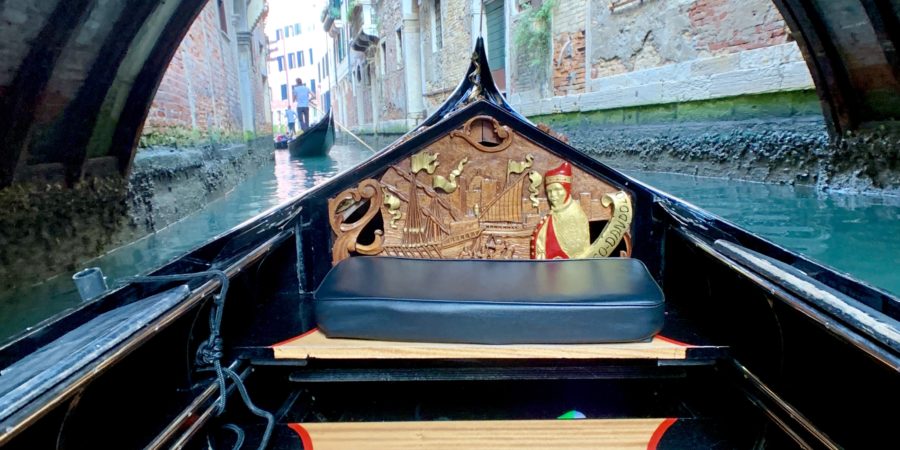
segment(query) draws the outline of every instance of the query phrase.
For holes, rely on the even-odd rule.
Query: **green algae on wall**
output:
[[[803,90],[766,94],[746,95],[688,102],[649,105],[578,112],[530,116],[531,121],[546,123],[551,126],[626,125],[643,125],[667,123],[715,121],[729,121],[761,119],[794,118],[804,116],[822,116],[818,95],[812,90]]]

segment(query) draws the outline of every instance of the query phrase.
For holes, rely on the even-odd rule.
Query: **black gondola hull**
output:
[[[288,146],[291,156],[298,157],[304,157],[323,156],[327,155],[334,143],[335,137],[335,132],[332,114],[330,110],[320,121],[310,127],[303,133],[288,142]]]

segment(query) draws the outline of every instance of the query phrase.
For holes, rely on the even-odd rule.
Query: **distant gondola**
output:
[[[881,448],[893,442],[900,396],[900,299],[787,250],[623,174],[573,148],[516,113],[495,88],[480,38],[465,79],[442,106],[418,127],[365,162],[193,250],[161,268],[28,331],[0,349],[0,445],[35,448],[232,448],[237,442],[280,449],[505,448]]]
[[[288,146],[291,156],[299,157],[320,156],[327,155],[334,143],[335,137],[334,123],[330,109],[321,120],[311,126],[305,131],[288,142]]]

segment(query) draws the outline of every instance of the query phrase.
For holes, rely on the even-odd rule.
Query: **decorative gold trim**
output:
[[[457,179],[462,173],[466,164],[470,158],[464,157],[459,161],[457,168],[451,171],[449,175],[449,180],[441,175],[435,175],[433,178],[433,187],[436,189],[440,189],[449,194],[454,192],[458,187]]]
[[[563,175],[552,175],[544,178],[544,183],[547,185],[555,183],[566,183],[571,184],[574,177]]]
[[[432,154],[424,151],[411,156],[411,171],[414,175],[423,170],[432,175],[440,163],[437,159],[440,153]]]
[[[535,171],[531,171],[528,175],[529,182],[528,192],[529,190],[529,199],[531,203],[534,208],[539,208],[539,200],[538,196],[540,192],[539,186],[540,187],[542,183],[542,176],[539,172]]]
[[[630,236],[627,236],[632,221],[633,211],[631,200],[628,194],[623,191],[619,191],[614,193],[604,195],[601,200],[601,204],[605,207],[611,207],[612,213],[610,219],[598,237],[581,257],[608,257],[623,239],[626,238],[626,251],[630,256],[631,252],[631,241]]]
[[[383,191],[384,199],[383,204],[387,207],[388,213],[391,217],[391,221],[390,224],[391,228],[396,229],[397,227],[396,222],[403,216],[399,209],[401,205],[401,200],[396,196],[390,193],[386,188],[382,187]]]
[[[507,149],[512,143],[514,134],[510,128],[499,123],[495,118],[485,115],[479,115],[468,120],[464,125],[462,130],[455,130],[450,133],[451,138],[458,137],[463,139],[480,151],[487,153],[496,153]],[[502,142],[495,146],[490,147],[482,144],[477,139],[472,136],[472,125],[477,121],[482,120],[490,121],[493,125],[493,129]]]
[[[383,202],[382,193],[382,188],[378,181],[373,179],[365,179],[357,187],[348,189],[328,201],[329,222],[335,237],[332,253],[332,259],[333,265],[350,256],[351,252],[367,255],[373,255],[381,253],[384,240],[383,230],[376,230],[374,241],[369,244],[361,244],[357,242],[358,236],[375,215],[379,213]],[[361,218],[351,223],[344,222],[349,214],[343,213],[354,205],[358,205],[368,199],[368,208]]]
[[[507,165],[507,183],[509,179],[509,175],[514,174],[519,174],[532,167],[534,160],[534,154],[527,154],[524,161],[520,161],[508,160]]]
[[[475,68],[468,76],[469,81],[473,83],[473,87],[468,97],[464,104],[468,104],[478,100],[484,100],[483,88],[481,84],[481,67],[478,61],[478,53],[474,51],[470,59]]]

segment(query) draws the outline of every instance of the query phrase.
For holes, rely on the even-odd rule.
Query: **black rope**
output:
[[[221,394],[216,407],[216,417],[224,413],[226,404],[226,391],[225,378],[222,372],[221,359],[224,355],[224,347],[220,332],[224,302],[229,286],[230,281],[226,273],[220,269],[182,274],[141,276],[123,279],[124,282],[143,283],[166,281],[185,281],[200,278],[214,277],[220,280],[220,291],[215,295],[210,317],[210,337],[198,346],[196,361],[203,366],[213,366],[216,372],[217,383]]]
[[[232,449],[237,450],[241,448],[243,444],[245,439],[245,435],[242,429],[236,425],[230,423],[225,425],[221,428],[227,429],[233,431],[236,435],[236,441]]]
[[[165,281],[179,281],[207,277],[217,277],[221,283],[219,292],[215,295],[209,321],[210,337],[198,346],[196,361],[200,366],[212,366],[215,371],[220,393],[215,415],[220,417],[225,411],[227,396],[225,380],[226,375],[232,379],[239,392],[244,403],[253,414],[266,419],[267,423],[266,430],[260,443],[259,450],[265,449],[271,436],[274,426],[274,416],[270,413],[255,406],[251,401],[241,378],[231,370],[222,366],[221,360],[224,356],[224,345],[221,336],[221,326],[225,300],[229,284],[229,279],[226,273],[220,269],[184,274],[133,277],[123,280],[127,282],[142,283]],[[238,444],[233,448],[238,449],[243,443],[243,432],[236,426],[230,424],[225,426],[238,434]]]
[[[252,402],[240,377],[234,372],[227,368],[220,369],[229,377],[233,380],[238,390],[245,405],[253,414],[263,418],[267,421],[267,426],[259,446],[258,449],[263,450],[266,448],[274,427],[275,421],[274,416],[270,413],[255,406]]]

